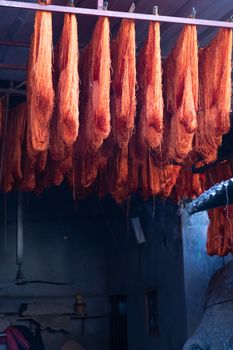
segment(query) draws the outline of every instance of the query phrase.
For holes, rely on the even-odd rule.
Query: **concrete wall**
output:
[[[42,285],[41,284],[21,286],[17,286],[0,290],[0,313],[7,312],[17,312],[21,303],[26,302],[48,302],[67,303],[71,308],[74,301],[74,295],[78,292],[83,294],[87,302],[87,311],[89,315],[109,315],[109,308],[107,292],[105,248],[103,244],[105,234],[99,223],[98,209],[95,205],[96,201],[90,201],[86,203],[80,203],[76,210],[73,206],[71,193],[67,193],[67,189],[62,189],[49,191],[40,197],[36,197],[31,194],[24,195],[24,227],[25,239],[23,271],[27,279],[33,279],[72,282],[76,285],[67,287]],[[80,320],[73,320],[71,334],[43,332],[43,338],[47,349],[54,350],[59,350],[66,339],[72,338],[81,343],[88,350],[109,349],[109,318],[89,319],[85,321],[85,330],[82,336]],[[13,280],[16,275],[15,250],[16,214],[16,195],[11,194],[7,196],[6,213],[6,227],[4,223],[4,197],[0,198],[1,221],[0,240],[0,284]]]
[[[146,244],[138,245],[132,230],[130,229],[124,211],[120,208],[113,210],[107,207],[109,222],[113,232],[109,235],[108,250],[108,289],[111,294],[126,294],[128,301],[128,338],[129,350],[148,350],[152,349],[169,350],[176,350],[181,349],[186,337],[186,324],[184,290],[183,277],[183,264],[182,245],[180,225],[180,219],[177,215],[177,208],[170,203],[166,203],[158,201],[154,203],[151,201],[144,204],[137,202],[132,203],[130,215],[140,217],[143,227],[147,242]],[[145,296],[146,288],[158,288],[159,298],[159,323],[160,331],[158,336],[148,336],[146,327],[145,316]]]

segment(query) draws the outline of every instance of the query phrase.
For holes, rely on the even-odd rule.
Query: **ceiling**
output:
[[[26,67],[28,55],[28,48],[33,28],[34,16],[34,11],[15,8],[0,8],[0,64],[7,64]],[[219,20],[227,20],[233,13],[233,0],[195,0],[191,1],[183,0],[157,0],[155,3],[150,0],[135,0],[136,8],[135,12],[152,14],[152,7],[156,4],[159,8],[159,14],[163,15],[188,17],[190,14],[194,5],[197,11],[197,18]],[[174,46],[176,38],[182,27],[180,24],[161,24],[161,37],[162,53],[165,57],[170,49]],[[82,16],[78,16],[79,34],[79,42],[80,48],[84,48],[90,39],[96,19],[94,16]],[[26,76],[25,70],[7,69],[0,69],[0,81],[3,87],[4,81],[10,81],[17,82],[25,80]],[[205,46],[210,41],[216,30],[215,28],[201,27],[197,29],[200,46]],[[109,0],[109,10],[128,11],[132,1],[126,0]],[[147,23],[139,20],[136,25],[137,35],[137,47],[139,48],[144,41],[147,33]],[[56,42],[60,34],[62,26],[63,18],[63,14],[53,14],[54,42]],[[78,7],[96,8],[97,0],[78,0]],[[120,20],[116,19],[111,19],[111,31],[113,37],[118,29]],[[54,0],[52,4],[59,5],[63,5],[67,2],[63,0]],[[10,42],[19,42],[23,45],[21,47],[11,46]],[[2,45],[7,42],[9,46]]]

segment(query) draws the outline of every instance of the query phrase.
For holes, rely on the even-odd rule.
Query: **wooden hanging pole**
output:
[[[53,5],[43,5],[35,3],[16,1],[0,0],[0,7],[15,8],[19,9],[32,10],[38,11],[36,10],[44,11],[60,13],[68,13],[80,15],[86,15],[101,16],[113,18],[123,18],[137,20],[152,21],[172,23],[181,24],[187,24],[199,26],[217,27],[233,29],[233,23],[231,22],[218,21],[198,19],[194,18],[189,18],[166,16],[157,15],[134,13],[128,12],[110,11],[102,9],[96,9],[80,8],[63,6]],[[98,0],[98,5],[102,6],[103,0]]]

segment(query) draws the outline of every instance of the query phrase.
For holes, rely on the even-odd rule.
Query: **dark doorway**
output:
[[[127,297],[124,295],[114,295],[110,297],[111,307],[111,350],[127,350],[128,348],[127,325]]]

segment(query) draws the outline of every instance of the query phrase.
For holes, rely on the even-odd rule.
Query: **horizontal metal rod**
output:
[[[9,94],[18,95],[18,89],[22,88],[22,87],[26,86],[26,81],[23,81],[12,87],[3,89],[2,87],[0,90],[6,90],[8,90],[4,92],[2,91],[3,95],[0,97],[8,96]],[[26,95],[26,90],[20,90],[20,95]],[[16,92],[9,92],[9,90],[13,90]]]
[[[193,166],[192,169],[193,174],[199,174],[203,173],[207,170],[217,166],[217,165],[225,163],[227,161],[232,161],[233,159],[233,155],[232,153],[225,156],[221,157],[216,160],[212,162],[199,167],[197,167]]]
[[[30,44],[29,46],[29,43],[18,41],[6,41],[0,40],[0,46],[11,46],[18,47],[29,48]]]
[[[0,88],[0,93],[2,93],[14,95],[26,95],[26,91],[24,90],[19,90],[11,88]]]
[[[225,28],[229,28],[233,29],[233,23],[229,22],[209,20],[188,18],[167,16],[154,15],[135,13],[114,11],[110,11],[104,10],[74,7],[53,5],[44,5],[33,3],[27,2],[13,1],[0,0],[0,6],[5,7],[18,8],[30,10],[41,10],[50,12],[67,13],[85,15],[101,16],[105,17],[116,18],[124,18],[137,20],[152,21],[173,23],[182,24],[188,24],[200,26],[219,27]]]
[[[26,81],[26,80],[19,83],[15,86],[12,88],[16,89],[19,89],[24,86],[26,86]]]
[[[9,70],[24,70],[22,71],[26,70],[26,66],[17,65],[5,64],[1,64],[0,62],[0,69]]]

